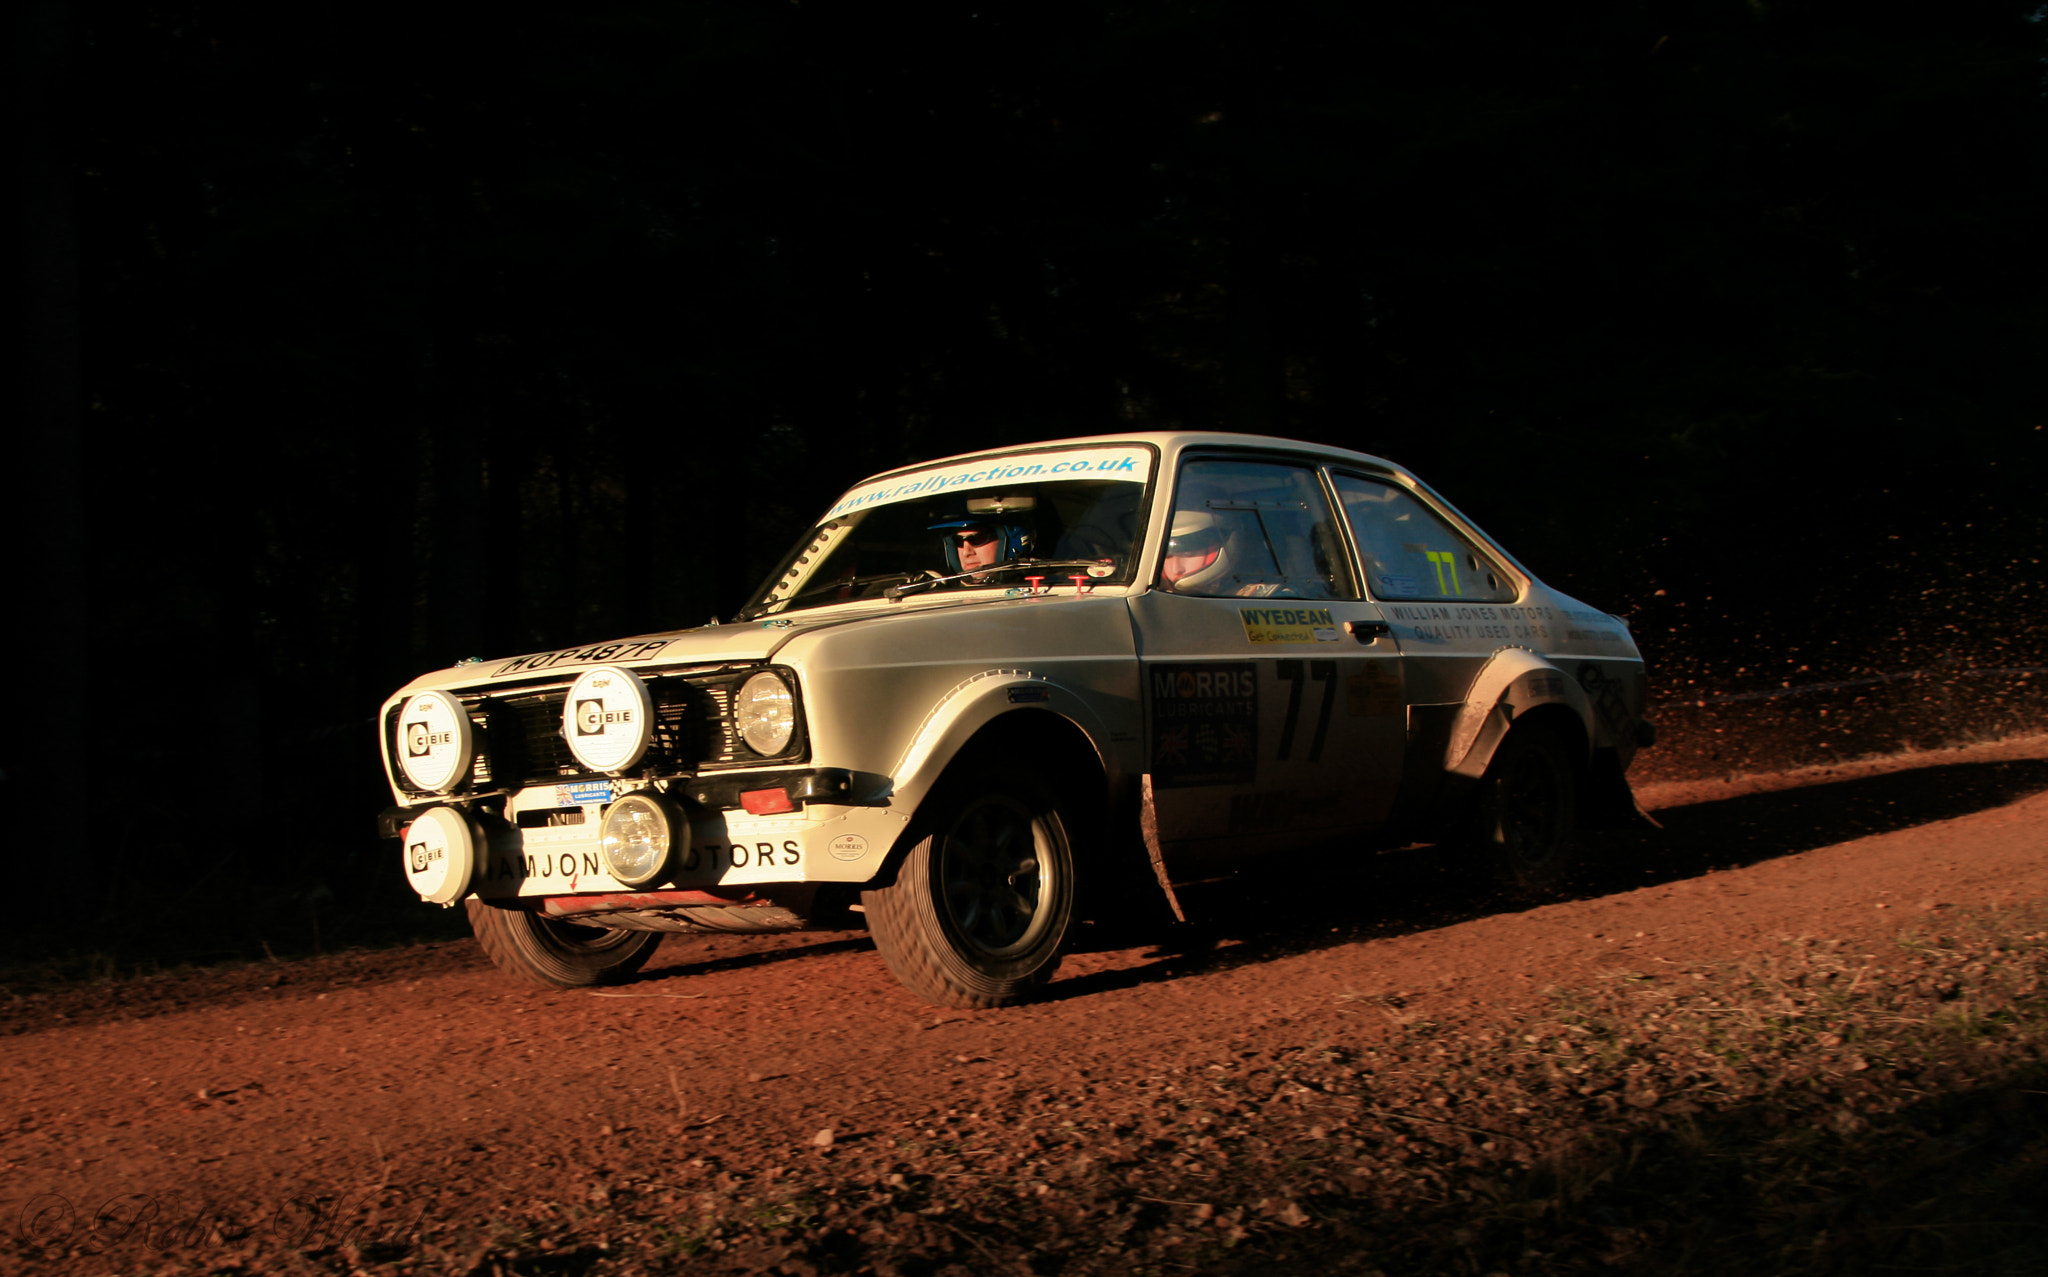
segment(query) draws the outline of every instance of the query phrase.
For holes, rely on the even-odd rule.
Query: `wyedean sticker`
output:
[[[1340,631],[1329,608],[1240,608],[1240,615],[1248,640],[1256,644],[1336,642]]]

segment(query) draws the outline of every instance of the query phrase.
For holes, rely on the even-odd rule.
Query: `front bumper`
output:
[[[791,777],[759,775],[717,788],[679,780],[665,795],[689,823],[688,845],[672,848],[667,876],[632,887],[617,881],[605,869],[599,840],[605,805],[621,793],[598,793],[590,785],[533,787],[510,795],[502,805],[480,804],[476,812],[485,844],[477,849],[473,894],[486,899],[824,882],[864,883],[876,876],[908,819],[886,805],[820,801],[809,791],[834,785],[822,770]],[[783,783],[802,795],[796,810],[761,816],[721,805],[739,793]],[[421,809],[392,808],[380,815],[380,833],[397,837]]]

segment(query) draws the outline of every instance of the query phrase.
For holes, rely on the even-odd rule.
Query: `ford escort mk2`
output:
[[[419,677],[383,706],[381,737],[394,800],[381,825],[401,843],[408,882],[424,901],[463,908],[495,963],[529,982],[565,989],[623,978],[643,964],[664,933],[866,926],[891,970],[916,995],[947,1006],[995,1006],[1021,999],[1054,975],[1077,917],[1182,909],[1179,888],[1233,874],[1283,875],[1311,845],[1354,854],[1421,841],[1485,858],[1511,891],[1546,891],[1567,868],[1582,820],[1630,807],[1624,772],[1648,733],[1644,666],[1625,622],[1547,587],[1413,474],[1372,455],[1278,439],[1213,433],[1144,433],[1069,440],[934,461],[861,481],[824,512],[731,623],[457,666]]]

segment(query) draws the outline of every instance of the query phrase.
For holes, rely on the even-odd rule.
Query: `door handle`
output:
[[[1391,636],[1391,626],[1385,621],[1346,621],[1345,628],[1361,644],[1369,644],[1381,637]]]

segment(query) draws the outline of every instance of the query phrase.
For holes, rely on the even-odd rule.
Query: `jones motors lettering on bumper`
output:
[[[694,842],[676,860],[672,881],[677,883],[716,882],[725,871],[753,867],[797,869],[803,862],[802,845],[797,839],[786,839],[749,842]],[[608,879],[598,852],[593,849],[552,851],[492,852],[480,877],[488,882],[560,881],[566,891],[579,890],[582,877]],[[865,840],[854,837],[860,852],[865,852]],[[409,852],[417,862],[418,852]]]
[[[493,671],[491,677],[548,670],[558,666],[640,660],[651,657],[664,648],[671,640],[664,639],[635,643],[614,643],[524,656],[510,661]]]

